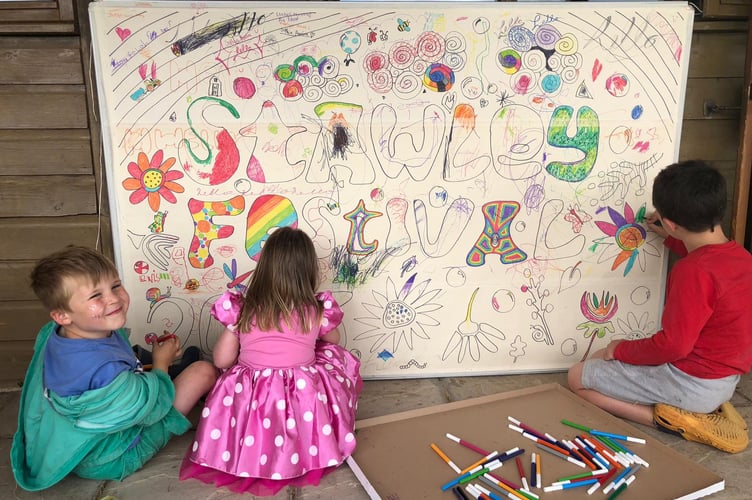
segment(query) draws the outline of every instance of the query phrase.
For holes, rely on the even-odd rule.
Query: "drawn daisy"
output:
[[[649,320],[648,312],[643,312],[639,319],[636,316],[631,310],[627,315],[627,320],[625,321],[620,318],[617,319],[617,325],[621,333],[613,336],[614,339],[620,338],[623,339],[632,340],[646,338],[649,336],[653,329],[654,322]]]
[[[367,340],[372,342],[370,353],[385,347],[395,353],[403,342],[409,349],[413,349],[414,336],[426,340],[430,339],[425,327],[434,327],[439,325],[438,321],[428,314],[441,308],[441,304],[430,302],[442,291],[439,289],[427,290],[430,278],[415,285],[416,274],[412,274],[405,282],[402,288],[398,292],[391,277],[387,278],[386,289],[386,295],[373,289],[372,293],[376,304],[366,303],[361,304],[372,316],[355,318],[356,321],[371,328],[357,336],[354,340]]]
[[[133,191],[129,198],[131,204],[136,205],[148,197],[149,206],[155,213],[159,210],[161,198],[173,204],[178,201],[173,193],[184,193],[184,187],[174,181],[183,177],[183,173],[178,171],[170,171],[176,160],[172,157],[163,162],[163,152],[160,148],[155,153],[150,161],[145,153],[139,152],[137,162],[129,162],[127,169],[131,176],[121,183],[126,190]]]
[[[625,265],[623,276],[626,276],[637,262],[643,272],[646,268],[646,254],[656,257],[661,255],[659,248],[655,246],[656,234],[648,241],[648,235],[646,229],[639,223],[645,220],[645,205],[641,206],[636,215],[629,204],[625,202],[623,215],[611,207],[597,209],[596,214],[607,211],[613,223],[605,221],[594,221],[597,226],[607,237],[596,239],[590,249],[595,252],[599,245],[603,245],[603,250],[598,259],[598,263],[613,259],[611,270],[615,270],[624,263]]]
[[[442,355],[442,360],[446,360],[453,352],[457,351],[458,361],[461,364],[468,353],[473,360],[480,361],[480,348],[482,347],[489,352],[494,353],[498,351],[498,347],[492,339],[504,340],[505,336],[501,331],[487,323],[479,323],[472,321],[471,317],[472,313],[472,306],[479,288],[476,288],[473,293],[468,304],[466,316],[463,322],[460,323],[450,339]]]

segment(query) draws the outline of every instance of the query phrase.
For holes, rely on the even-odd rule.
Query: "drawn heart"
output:
[[[603,66],[597,58],[594,62],[592,70],[592,80],[595,81],[601,72],[603,68]]]
[[[128,38],[131,34],[131,30],[130,30],[126,28],[125,29],[118,27],[116,27],[115,31],[117,32],[116,33],[122,41],[123,41]]]

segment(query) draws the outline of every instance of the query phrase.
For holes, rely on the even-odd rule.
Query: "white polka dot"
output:
[[[287,429],[294,429],[296,426],[296,422],[294,418],[288,418],[286,422],[286,425]]]
[[[285,410],[286,406],[286,401],[282,399],[277,401],[276,406],[278,410]]]
[[[335,378],[339,381],[337,382],[344,383],[345,381],[345,380],[342,376],[338,375]]]
[[[280,447],[284,444],[284,438],[280,435],[276,435],[274,441],[275,446]]]
[[[290,458],[291,463],[293,464],[297,464],[299,461],[299,457],[298,453],[293,453]]]
[[[322,427],[322,433],[327,436],[329,436],[330,435],[332,431],[332,427],[328,424],[327,424]]]
[[[211,439],[216,440],[220,438],[222,433],[221,432],[219,429],[216,428],[212,430],[210,434]]]
[[[192,451],[194,451],[195,452],[198,448],[198,442],[196,441],[193,442]]]
[[[279,369],[277,373],[280,377],[283,377],[284,375],[284,371],[281,369]]]
[[[276,480],[280,480],[282,477],[280,473],[276,473],[276,472],[271,475],[271,479]]]
[[[227,396],[223,398],[223,405],[228,407],[232,405],[234,400],[232,396]]]
[[[244,444],[249,447],[253,445],[255,441],[255,439],[253,435],[247,435],[244,440]]]
[[[237,383],[235,386],[235,393],[241,393],[243,390],[243,386],[241,383]]]
[[[339,414],[340,410],[338,405],[337,404],[333,404],[335,405],[332,405],[332,409],[335,415]]]
[[[313,419],[313,413],[310,411],[306,411],[303,416],[305,422],[311,422]]]
[[[264,421],[263,419],[262,424],[265,429],[269,429],[271,425],[271,420],[268,418],[264,418]]]
[[[322,326],[328,326],[329,322],[330,321],[326,318],[322,318],[321,323]]]
[[[270,368],[263,369],[262,376],[267,377],[271,375],[272,371]]]
[[[321,402],[325,404],[327,403],[328,399],[327,395],[325,394],[320,393],[318,397]]]
[[[327,363],[324,365],[326,370],[331,370],[333,369],[333,365],[332,365],[328,363]]]
[[[255,411],[258,407],[258,402],[257,400],[253,400],[251,405],[251,409]]]
[[[228,462],[230,460],[231,456],[230,452],[228,451],[224,451],[222,454],[221,458],[224,462]]]
[[[332,306],[333,305],[331,300],[327,300],[323,303],[323,307],[326,309],[330,309]]]
[[[266,454],[262,454],[260,457],[259,461],[261,465],[265,465],[267,462],[268,458]]]
[[[307,385],[305,380],[301,379],[299,379],[296,381],[296,385],[297,389],[301,390],[305,389],[306,385]]]
[[[230,310],[232,306],[231,300],[227,299],[223,301],[222,306],[224,310]]]
[[[338,461],[335,459],[330,459],[327,464],[329,467],[338,465]]]
[[[233,429],[236,425],[236,421],[235,417],[231,417],[231,419],[230,424]]]
[[[205,418],[209,416],[210,414],[210,410],[208,407],[204,407],[201,414],[202,418]]]
[[[327,357],[333,357],[333,354],[331,350],[325,348],[324,353]]]
[[[240,477],[250,477],[250,475],[249,473],[244,471],[245,472],[241,472],[237,475]]]
[[[349,442],[353,442],[355,438],[353,433],[349,432],[348,432],[345,437],[345,441],[349,443]]]
[[[318,454],[318,450],[316,446],[314,445],[313,445],[309,447],[309,453],[311,456],[315,456]]]

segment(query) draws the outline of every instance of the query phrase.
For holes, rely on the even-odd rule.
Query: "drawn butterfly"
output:
[[[403,19],[399,18],[397,19],[398,27],[398,31],[405,32],[410,32],[409,21],[401,20]]]
[[[223,264],[223,270],[225,274],[231,281],[227,284],[227,288],[234,288],[240,292],[244,294],[247,288],[243,283],[250,275],[253,271],[249,271],[239,276],[237,274],[237,263],[236,259],[232,259],[230,266]]]
[[[160,211],[155,213],[153,217],[154,221],[148,226],[150,231],[153,233],[162,233],[164,230],[164,225],[166,217],[168,212],[166,211]]]
[[[572,224],[572,229],[574,233],[580,233],[582,229],[583,224],[593,219],[591,216],[584,212],[580,211],[580,205],[575,205],[570,207],[568,213],[564,215],[564,220]]]

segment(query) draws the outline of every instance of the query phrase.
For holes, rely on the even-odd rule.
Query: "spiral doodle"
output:
[[[326,95],[330,97],[335,97],[340,95],[341,89],[339,84],[335,79],[330,79],[326,81],[324,87],[323,85],[323,90]]]
[[[354,82],[353,78],[349,75],[339,75],[336,80],[340,87],[340,92],[345,93],[349,92],[354,86]]]
[[[511,84],[512,88],[516,94],[523,95],[527,94],[536,84],[536,80],[534,76],[530,71],[522,70],[514,75]]]
[[[427,61],[420,59],[416,59],[410,67],[410,71],[417,75],[423,75],[427,69],[428,65]]]
[[[385,69],[381,69],[374,72],[368,76],[368,82],[373,90],[379,93],[387,93],[392,89],[393,79],[391,73]]]
[[[548,24],[549,25],[544,25],[539,28],[538,29],[535,35],[535,39],[537,44],[541,47],[547,49],[553,49],[556,43],[561,37],[561,33],[552,25]]]
[[[412,63],[416,55],[415,49],[413,47],[410,43],[402,41],[396,43],[391,48],[389,52],[389,61],[395,68],[402,69],[408,68]]]
[[[550,95],[558,92],[561,88],[561,77],[556,73],[552,72],[548,72],[541,78],[540,83],[541,89],[546,93]]]
[[[466,42],[464,37],[461,33],[454,31],[447,33],[445,40],[445,47],[447,52],[464,52],[466,47]]]
[[[454,73],[451,68],[442,64],[436,63],[429,66],[429,67],[424,74],[423,81],[423,85],[427,88],[439,92],[447,92],[453,85],[455,77]]]
[[[519,52],[525,52],[531,49],[535,43],[535,36],[527,27],[517,25],[511,28],[508,33],[508,41],[510,46]]]
[[[301,98],[303,93],[303,88],[300,82],[296,80],[287,81],[283,84],[281,93],[284,98],[292,100],[296,100]]]
[[[314,73],[314,68],[318,65],[317,61],[313,58],[309,56],[301,56],[296,58],[294,62],[294,67],[297,75],[307,77]]]
[[[569,84],[574,83],[577,79],[579,75],[579,70],[572,66],[568,66],[563,68],[559,71],[562,81]]]
[[[543,70],[546,66],[546,56],[541,50],[537,49],[532,49],[522,55],[523,66],[527,69],[531,71],[536,72]]]
[[[367,54],[363,61],[363,65],[365,70],[369,73],[373,73],[377,71],[382,70],[388,66],[388,57],[384,52],[375,51]]]
[[[310,84],[318,87],[322,87],[324,86],[326,82],[326,78],[323,76],[317,73],[313,73],[308,80]]]
[[[304,87],[303,97],[306,101],[311,102],[315,102],[319,101],[323,94],[321,87],[317,86],[310,85]]]
[[[563,57],[557,53],[552,53],[548,58],[548,67],[553,71],[558,71],[564,66],[563,61]]]
[[[511,75],[517,73],[520,69],[522,65],[522,59],[519,53],[515,50],[511,48],[506,48],[499,52],[497,56],[497,61],[504,72]]]
[[[420,35],[416,41],[416,49],[418,56],[431,63],[439,61],[444,54],[445,46],[445,42],[442,36],[436,32],[426,31]]]
[[[563,56],[562,61],[563,65],[569,67],[573,67],[576,69],[580,69],[582,65],[582,56],[578,51],[577,53],[569,54]]]
[[[462,70],[465,66],[466,62],[466,58],[464,53],[447,52],[442,59],[442,63],[451,68],[453,71],[458,72]]]
[[[420,92],[422,88],[422,84],[420,78],[416,75],[409,72],[403,72],[395,79],[394,88],[395,92],[402,98],[409,98],[417,96]]]
[[[295,77],[295,68],[290,64],[281,64],[275,68],[274,73],[274,78],[282,82],[287,82],[291,80]]]
[[[578,49],[577,39],[571,34],[568,33],[563,35],[556,43],[554,48],[559,54],[566,55],[570,55],[575,53]]]
[[[339,72],[339,61],[336,57],[332,56],[326,56],[319,61],[318,70],[319,74],[327,78],[332,78],[336,76]]]

